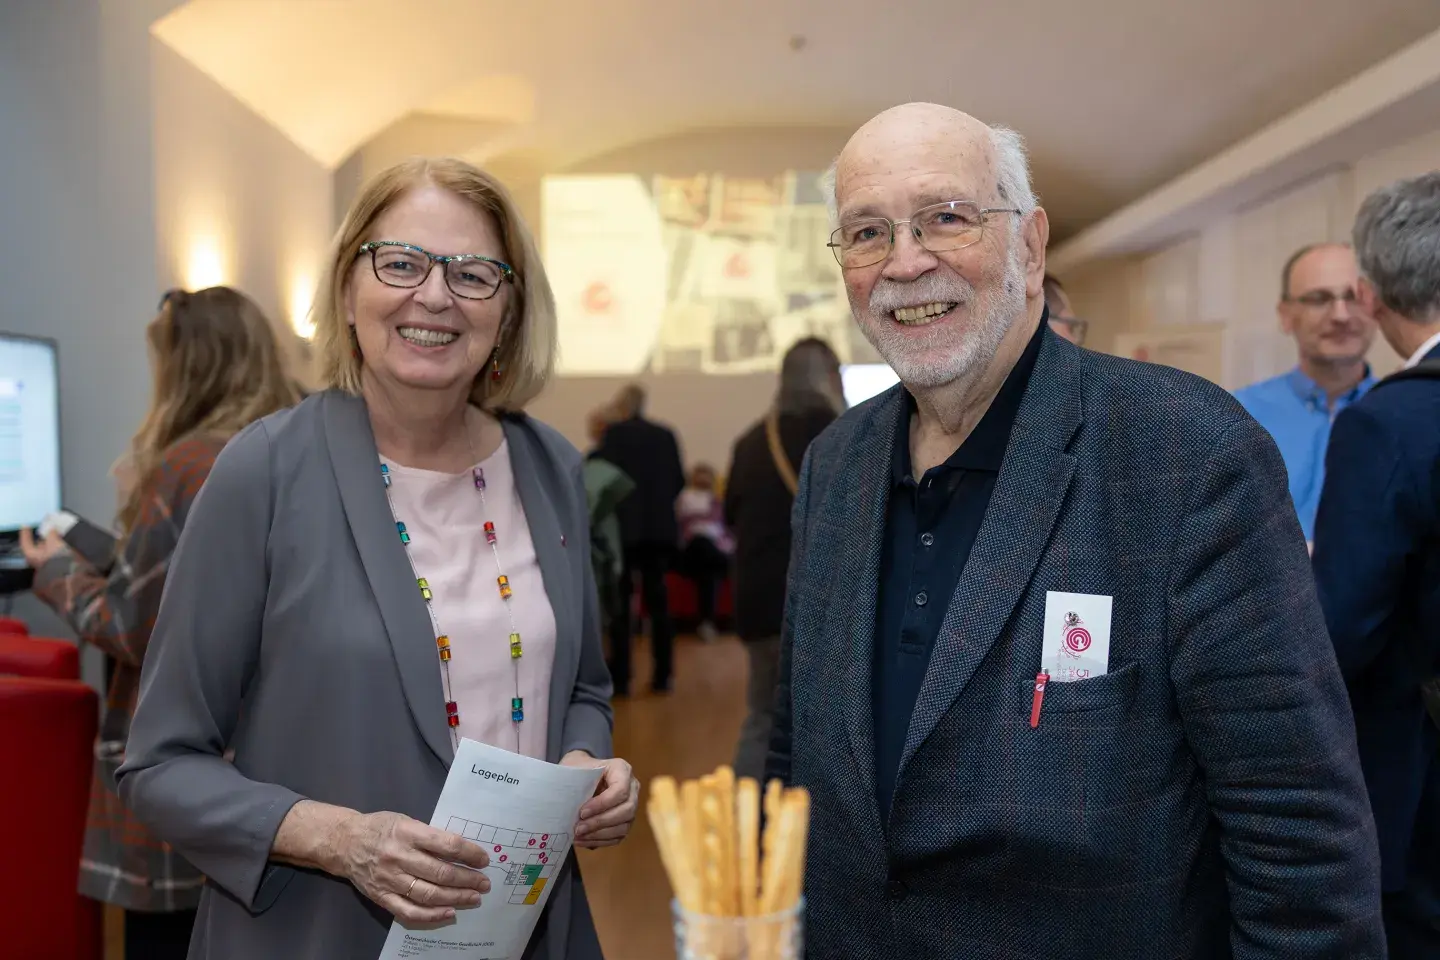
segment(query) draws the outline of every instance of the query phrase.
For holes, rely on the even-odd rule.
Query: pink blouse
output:
[[[515,482],[508,445],[503,439],[498,449],[480,464],[487,484],[483,501],[470,473],[448,474],[405,467],[382,457],[392,475],[390,494],[397,519],[405,524],[410,555],[417,576],[427,579],[432,592],[432,607],[441,632],[449,637],[452,655],[448,665],[451,694],[459,709],[459,735],[510,751],[518,750],[523,755],[545,759],[548,729],[549,693],[556,643],[555,620]],[[523,698],[524,721],[517,725],[511,721],[511,700],[515,696],[518,670],[518,695]],[[522,642],[523,657],[513,660],[510,649],[511,615]],[[500,596],[497,578],[504,572],[514,593],[508,602]],[[495,548],[488,544],[483,524],[493,521],[497,537]],[[445,667],[436,656],[437,670]]]

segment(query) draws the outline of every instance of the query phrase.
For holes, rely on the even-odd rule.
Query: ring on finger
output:
[[[406,899],[410,899],[415,886],[418,882],[419,877],[414,877],[411,882],[404,896]]]

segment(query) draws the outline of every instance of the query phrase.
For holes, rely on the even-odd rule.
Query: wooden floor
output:
[[[580,851],[579,859],[589,900],[607,960],[661,960],[675,956],[669,916],[670,889],[643,808],[645,800],[644,785],[661,772],[688,779],[712,772],[718,765],[731,763],[744,709],[747,658],[739,641],[727,638],[708,644],[687,637],[677,642],[674,692],[660,697],[637,692],[648,689],[648,673],[636,677],[635,696],[615,702],[615,754],[629,760],[642,784],[642,810],[628,839],[618,846],[598,851]],[[637,651],[635,661],[648,671],[648,651]]]
[[[615,747],[617,755],[630,760],[642,785],[661,772],[688,779],[710,772],[720,764],[730,763],[743,714],[747,660],[740,642],[729,638],[706,644],[688,636],[677,642],[673,693],[661,696],[648,694],[649,651],[639,642],[634,656],[638,671],[631,688],[638,693],[615,702]],[[598,851],[577,851],[587,890],[607,960],[662,960],[674,956],[669,920],[670,890],[643,811],[645,795],[642,789],[642,810],[628,839],[619,846]],[[106,960],[124,960],[120,916],[112,910],[106,916]]]

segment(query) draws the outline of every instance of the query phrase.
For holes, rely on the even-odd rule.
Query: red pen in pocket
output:
[[[1050,677],[1048,673],[1042,671],[1037,675],[1034,688],[1030,721],[1031,729],[1038,727],[1042,704],[1046,687]]]

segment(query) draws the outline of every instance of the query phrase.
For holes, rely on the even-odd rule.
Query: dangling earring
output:
[[[498,351],[498,345],[492,353],[492,357],[491,368],[492,366],[491,377],[492,381],[499,381],[502,376],[499,360]]]

